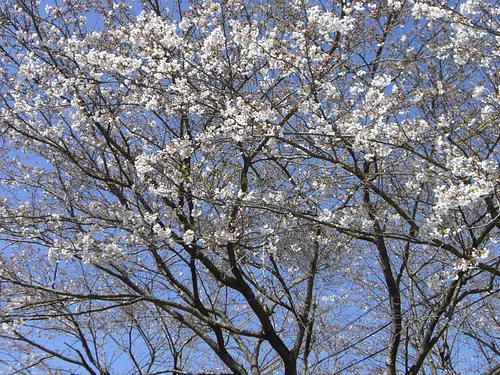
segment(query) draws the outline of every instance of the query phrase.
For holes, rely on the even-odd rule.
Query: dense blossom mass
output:
[[[195,0],[191,2],[148,0],[5,0],[0,7],[0,308],[0,372],[4,374],[79,374],[101,375],[227,373],[242,375],[323,375],[371,374],[494,375],[500,373],[499,235],[500,231],[500,5],[497,0],[334,0]]]

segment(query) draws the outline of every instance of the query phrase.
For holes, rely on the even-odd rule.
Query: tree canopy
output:
[[[176,2],[112,0],[5,0],[0,11],[0,284],[0,372],[7,374],[139,375],[218,373],[245,375],[332,375],[363,374],[500,375],[499,231],[500,227],[500,4],[495,0],[334,0],[241,0]]]

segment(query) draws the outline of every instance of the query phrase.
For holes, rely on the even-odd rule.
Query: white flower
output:
[[[153,230],[158,236],[161,240],[166,240],[170,239],[171,235],[171,229],[169,228],[162,228],[158,223],[153,226]]]
[[[183,236],[184,243],[188,245],[192,243],[193,243],[194,239],[195,239],[195,235],[193,231],[189,229],[189,230],[186,231]]]

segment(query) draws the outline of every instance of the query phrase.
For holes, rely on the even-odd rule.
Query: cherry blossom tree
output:
[[[228,373],[241,375],[402,374],[500,374],[499,236],[500,230],[499,172],[500,154],[500,4],[495,0],[378,0],[374,1],[244,0],[185,2],[87,0],[5,0],[0,11],[0,179],[0,288],[0,370],[6,374],[169,374]]]

